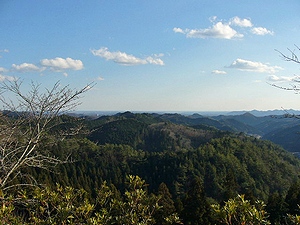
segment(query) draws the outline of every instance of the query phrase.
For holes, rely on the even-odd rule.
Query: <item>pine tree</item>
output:
[[[174,201],[172,200],[172,196],[166,184],[165,183],[161,183],[159,186],[158,191],[159,200],[158,203],[161,208],[157,211],[155,215],[155,219],[157,224],[164,224],[164,219],[173,214],[175,214],[176,210],[176,209],[174,205]]]
[[[188,191],[183,203],[184,204],[184,208],[181,215],[185,225],[195,225],[210,224],[211,219],[210,218],[211,213],[210,210],[210,204],[209,204],[205,195],[204,188],[201,180],[199,177],[195,177],[197,178],[192,179],[191,183],[190,183]]]

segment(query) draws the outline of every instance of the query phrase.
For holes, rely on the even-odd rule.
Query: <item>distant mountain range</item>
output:
[[[269,110],[263,111],[259,110],[243,111],[132,111],[132,113],[150,113],[165,114],[169,113],[170,114],[180,114],[188,116],[189,115],[195,114],[199,114],[205,116],[232,115],[239,115],[247,113],[251,113],[253,115],[259,117],[264,116],[277,115],[275,116],[288,114],[295,115],[300,115],[300,110],[288,109],[277,109],[275,110]],[[76,111],[72,114],[77,116],[79,115],[84,116],[82,115],[89,116],[97,117],[102,116],[109,116],[114,115],[120,112],[121,111]]]
[[[109,121],[113,121],[115,117],[133,118],[148,124],[161,121],[168,121],[175,124],[196,128],[200,126],[215,128],[222,131],[226,131],[236,133],[242,132],[250,136],[272,141],[276,144],[280,145],[287,150],[291,152],[300,152],[300,119],[295,115],[300,115],[300,111],[290,110],[278,110],[262,111],[254,110],[249,112],[240,111],[217,114],[213,113],[210,115],[206,115],[198,113],[136,113],[130,112],[118,113],[104,116],[105,112],[89,112],[87,113],[83,112],[75,114],[82,117],[89,118],[95,123],[103,124]],[[132,124],[132,126],[141,126],[138,124]]]
[[[198,114],[194,114],[190,116],[174,115],[167,115],[169,114],[162,115],[163,118],[168,120],[174,123],[179,123],[194,126],[199,124],[203,124],[214,127],[220,130],[234,132],[242,132],[248,135],[268,140],[280,145],[287,150],[291,152],[300,152],[300,118],[297,117],[296,111],[293,111],[293,114],[281,114],[277,111],[273,111],[273,113],[269,115],[265,116],[256,116],[249,112],[243,114],[227,115],[211,116],[205,117]],[[266,112],[253,111],[257,114],[264,115]]]
[[[262,116],[267,116],[274,115],[274,116],[290,114],[291,115],[300,115],[300,111],[299,110],[289,109],[279,109],[275,110],[271,110],[263,111],[258,110],[244,111],[233,111],[226,114],[224,115],[240,115],[248,112],[255,116],[261,117]]]

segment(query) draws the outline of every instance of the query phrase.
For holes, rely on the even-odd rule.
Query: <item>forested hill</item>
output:
[[[87,119],[81,120],[69,118],[63,118],[67,125],[79,123],[86,125],[85,131],[90,130],[89,134],[65,139],[56,143],[51,149],[60,157],[70,155],[73,163],[62,165],[58,174],[34,172],[37,179],[52,185],[58,183],[75,187],[82,187],[93,195],[94,192],[104,180],[114,184],[119,189],[124,188],[125,178],[128,174],[138,175],[149,184],[149,191],[155,192],[161,183],[166,183],[174,198],[182,199],[190,188],[189,184],[192,179],[196,177],[200,178],[203,182],[204,189],[207,196],[217,201],[222,201],[243,193],[253,197],[267,200],[269,195],[276,192],[280,193],[284,196],[292,184],[297,181],[300,167],[299,159],[275,144],[252,137],[239,132],[229,132],[226,125],[215,119],[199,117],[195,115],[191,118],[176,114],[135,114],[127,112],[111,116],[106,116],[91,120]],[[210,121],[215,124],[220,124],[219,128],[226,128],[222,130],[210,125]]]
[[[121,113],[111,116],[103,116],[97,119],[91,121],[93,127],[96,127],[102,124],[112,121],[117,121],[123,119],[131,119],[148,125],[153,123],[164,122],[170,122],[174,124],[188,126],[188,127],[197,128],[207,126],[204,130],[211,129],[216,129],[222,131],[227,131],[235,133],[243,132],[247,135],[253,136],[267,140],[269,140],[281,146],[291,152],[300,152],[299,145],[300,147],[300,137],[298,132],[300,129],[300,120],[294,117],[283,115],[254,116],[253,114],[247,112],[239,115],[215,116],[208,117],[197,114],[189,115],[189,116],[178,114],[158,114],[140,113],[136,114],[129,112]],[[111,124],[99,129],[98,132],[106,131]],[[119,122],[115,122],[114,126],[118,126]],[[100,136],[96,134],[95,136]],[[98,137],[91,137],[94,138]]]
[[[143,120],[132,118],[122,118],[120,119],[105,123],[95,128],[88,137],[91,140],[99,144],[104,144],[108,143],[113,144],[124,144],[129,145],[134,148],[144,150],[150,152],[162,152],[168,150],[193,149],[199,147],[199,145],[207,142],[213,138],[222,136],[224,132],[205,125],[198,125],[195,127],[186,126],[165,121],[166,122],[158,121],[153,123],[143,122]]]

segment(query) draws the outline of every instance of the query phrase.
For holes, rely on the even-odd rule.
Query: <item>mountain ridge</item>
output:
[[[124,119],[136,120],[147,125],[162,122],[169,122],[180,125],[197,128],[197,127],[202,126],[214,128],[224,132],[230,132],[237,133],[241,132],[247,135],[272,141],[276,144],[278,144],[290,152],[299,152],[297,139],[299,139],[295,133],[297,130],[297,125],[300,125],[300,120],[292,116],[288,116],[284,114],[280,115],[256,116],[248,112],[242,114],[236,115],[203,116],[203,115],[196,113],[189,115],[184,115],[177,113],[167,113],[163,114],[153,113],[135,113],[127,111],[123,113],[118,113],[111,116],[101,116],[95,119],[91,119],[94,126],[101,125],[114,121],[118,121]],[[114,123],[120,123],[119,121]],[[142,131],[138,132],[142,134]]]

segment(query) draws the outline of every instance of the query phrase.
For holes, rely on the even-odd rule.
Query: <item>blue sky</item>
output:
[[[81,88],[88,83],[96,82],[95,86],[86,93],[78,110],[121,111],[215,111],[289,109],[300,109],[300,96],[292,92],[281,90],[270,85],[289,86],[299,73],[300,65],[284,61],[275,49],[289,55],[288,48],[294,51],[299,44],[300,28],[300,0],[263,0],[259,1],[223,0],[218,1],[208,0],[159,0],[145,1],[117,0],[97,1],[46,0],[0,1],[0,82],[20,77],[24,83],[37,82],[49,87],[58,81],[73,88]]]

